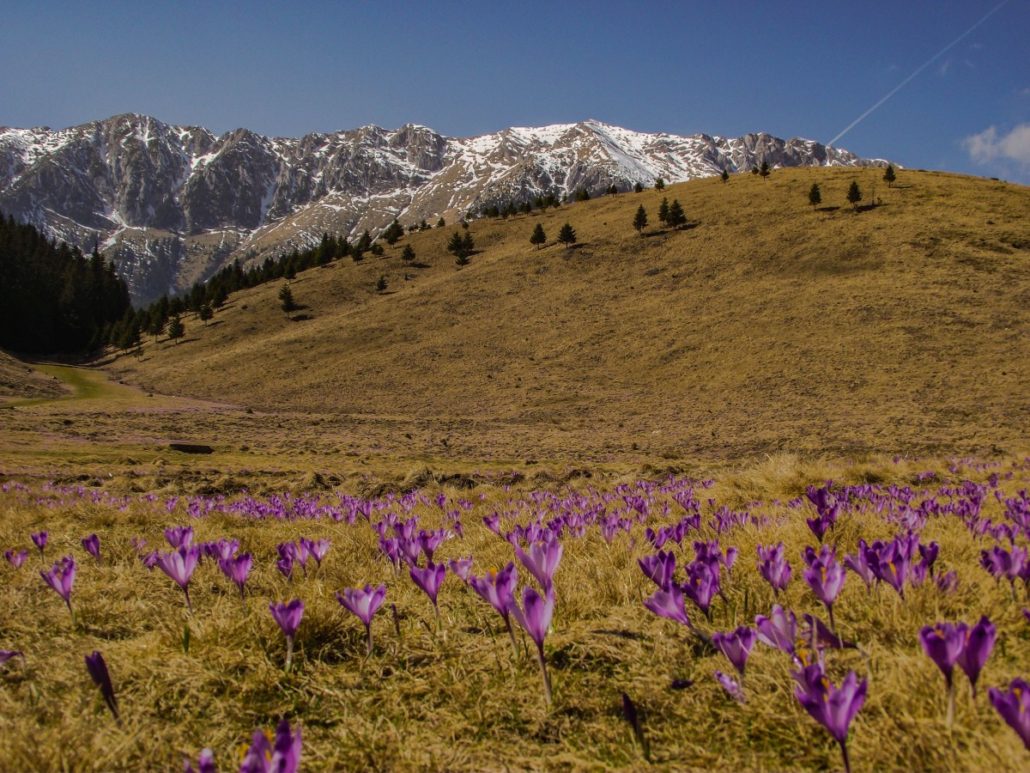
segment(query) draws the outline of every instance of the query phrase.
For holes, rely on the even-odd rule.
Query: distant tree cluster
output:
[[[452,236],[447,245],[447,250],[455,256],[457,266],[463,266],[468,264],[469,258],[474,250],[474,240],[470,231],[466,229],[463,233],[459,232],[455,232]]]
[[[560,198],[553,194],[549,194],[519,201],[512,200],[501,204],[494,203],[484,206],[479,213],[480,217],[498,218],[503,219],[521,214],[529,214],[536,210],[543,211],[549,208],[557,208],[561,206]]]
[[[664,197],[659,207],[658,216],[659,221],[667,227],[677,229],[687,224],[688,221],[681,204],[675,198],[671,204]]]
[[[127,285],[115,272],[114,265],[95,250],[88,258],[78,249],[48,239],[31,225],[24,225],[0,214],[0,346],[25,353],[84,353],[98,349],[115,335],[115,329],[131,310]],[[124,325],[120,325],[117,335],[124,336]]]

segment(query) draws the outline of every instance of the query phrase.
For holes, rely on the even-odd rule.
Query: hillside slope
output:
[[[460,271],[443,247],[455,228],[410,234],[380,259],[337,263],[299,275],[292,288],[303,308],[293,321],[278,308],[276,283],[241,292],[207,327],[190,318],[184,343],[147,343],[142,360],[123,356],[111,366],[119,377],[160,391],[223,400],[262,409],[347,415],[358,424],[390,422],[393,450],[512,459],[543,453],[585,458],[726,456],[783,449],[846,452],[1025,448],[1030,409],[1030,189],[991,181],[936,173],[904,172],[899,186],[888,190],[877,169],[785,169],[764,180],[749,175],[693,181],[658,191],[614,196],[514,219],[472,222],[478,253]],[[681,201],[692,225],[683,231],[661,232],[655,226],[662,196]],[[853,213],[844,196],[852,179],[881,207]],[[580,243],[570,251],[553,242],[566,220],[576,228]],[[637,206],[644,205],[652,223],[641,238],[630,226]],[[824,207],[816,212],[805,203],[812,182],[821,184]],[[405,267],[398,254],[409,243],[426,268]],[[537,251],[527,241],[539,221],[551,242]],[[384,295],[373,290],[380,274],[390,283]]]

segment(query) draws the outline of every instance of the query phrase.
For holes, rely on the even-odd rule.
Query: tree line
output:
[[[131,310],[128,288],[115,269],[96,249],[87,257],[76,247],[49,239],[32,225],[17,223],[12,217],[0,215],[0,347],[29,354],[83,354],[98,349],[106,343],[115,324]]]

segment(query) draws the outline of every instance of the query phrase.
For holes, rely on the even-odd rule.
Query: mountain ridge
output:
[[[218,135],[201,126],[176,126],[145,115],[128,113],[63,129],[0,127],[0,210],[87,251],[97,244],[117,263],[137,303],[186,289],[236,259],[244,262],[315,244],[325,231],[354,237],[367,229],[375,233],[397,217],[406,224],[464,217],[488,205],[543,195],[570,196],[581,187],[594,196],[612,185],[625,191],[638,182],[650,187],[657,177],[674,182],[745,170],[766,160],[772,166],[867,166],[887,163],[800,138],[785,140],[760,132],[737,137],[636,132],[593,119],[541,127],[513,127],[469,138],[448,137],[416,123],[390,130],[374,125],[295,138],[269,137],[241,127]]]

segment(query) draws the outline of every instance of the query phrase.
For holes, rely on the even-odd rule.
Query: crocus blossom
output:
[[[490,604],[502,617],[512,645],[517,654],[518,647],[514,637],[510,619],[510,613],[513,602],[513,593],[518,577],[517,567],[511,562],[499,571],[490,571],[481,578],[470,574],[468,581],[470,587],[484,600]]]
[[[3,665],[15,657],[23,656],[23,653],[21,651],[9,650],[0,650],[0,665]]]
[[[976,693],[976,684],[981,671],[993,649],[997,634],[996,628],[986,616],[982,616],[980,620],[972,627],[963,626],[964,640],[962,650],[958,657],[957,662],[969,679],[974,697]]]
[[[684,595],[680,586],[671,582],[667,589],[656,591],[642,603],[656,615],[672,620],[688,627],[693,627],[686,611]]]
[[[424,568],[413,566],[408,573],[417,586],[423,590],[430,599],[438,615],[438,593],[446,574],[446,567],[442,564],[434,564],[430,563]]]
[[[115,695],[108,668],[100,651],[95,651],[91,654],[85,656],[85,663],[90,677],[100,690],[105,702],[115,718],[119,716]]]
[[[260,731],[254,731],[252,742],[245,755],[240,767],[240,773],[296,773],[299,767],[302,747],[301,729],[297,726],[296,733],[292,732],[288,721],[283,719],[277,727],[274,742],[270,742],[266,735]]]
[[[713,633],[711,637],[711,643],[724,654],[738,672],[743,676],[748,658],[756,638],[755,631],[748,627],[740,626],[735,631],[726,633],[720,632]]]
[[[39,532],[30,534],[31,539],[39,551],[42,558],[44,556],[46,547],[48,542],[48,532],[44,530]]]
[[[785,547],[782,542],[768,548],[761,545],[757,546],[757,551],[759,558],[758,568],[761,575],[772,587],[776,593],[786,589],[792,577],[792,569],[785,556]]]
[[[213,750],[206,748],[199,753],[196,769],[188,759],[184,763],[184,773],[216,773],[217,768],[215,764]]]
[[[756,635],[757,639],[768,646],[778,649],[794,657],[797,638],[797,622],[795,614],[779,605],[773,605],[772,610],[769,616],[758,615],[755,619]]]
[[[11,549],[4,551],[4,556],[10,565],[16,569],[21,567],[24,563],[28,556],[28,550],[23,550],[17,551]]]
[[[286,603],[280,603],[270,602],[269,607],[270,611],[276,622],[280,627],[286,639],[287,649],[285,664],[285,669],[289,671],[292,660],[294,638],[304,613],[304,605],[302,600],[296,599]]]
[[[219,559],[219,567],[225,576],[237,586],[241,594],[241,598],[245,597],[245,584],[252,566],[253,559],[250,553],[239,554],[241,555]]]
[[[514,548],[516,556],[519,560],[537,580],[545,591],[552,587],[553,577],[562,557],[563,549],[562,544],[556,538],[545,542],[537,542],[530,545],[528,551],[524,551],[516,544]]]
[[[954,712],[953,671],[965,644],[966,633],[964,624],[955,625],[947,622],[939,622],[932,626],[927,626],[921,629],[919,636],[921,645],[926,653],[944,674],[947,691],[947,722],[950,727]]]
[[[166,554],[158,554],[156,561],[156,565],[177,584],[184,592],[187,608],[192,611],[188,588],[190,580],[199,560],[200,552],[198,548],[190,546],[188,542],[177,549]]]
[[[99,562],[100,558],[100,544],[99,537],[94,533],[81,540],[81,543],[86,552]]]
[[[387,590],[385,585],[380,585],[374,588],[369,583],[362,588],[345,588],[342,593],[336,593],[336,597],[339,603],[359,618],[366,628],[367,644],[367,654],[371,655],[373,648],[371,629],[372,618],[383,602]]]
[[[744,703],[745,697],[742,687],[733,677],[722,672],[717,669],[714,673],[715,678],[730,697],[739,702]]]
[[[516,601],[511,600],[511,612],[517,621],[536,643],[544,687],[546,703],[550,704],[552,695],[550,678],[547,671],[543,644],[552,620],[555,600],[552,589],[548,589],[542,597],[535,589],[528,587],[523,588],[522,599],[523,604],[521,610]]]
[[[76,565],[74,559],[70,556],[66,556],[48,571],[40,570],[40,577],[64,600],[74,622],[74,614],[70,600],[76,572]]]
[[[991,687],[988,691],[989,699],[992,705],[1006,723],[1018,734],[1027,750],[1030,750],[1030,685],[1024,679],[1016,678],[1011,681],[1007,690]]]
[[[847,747],[847,740],[850,724],[864,703],[867,691],[867,680],[858,681],[857,675],[852,671],[848,673],[838,689],[826,677],[820,664],[812,664],[805,667],[794,675],[799,685],[795,690],[795,696],[808,713],[817,721],[823,725],[840,746],[846,773],[851,770]]]

